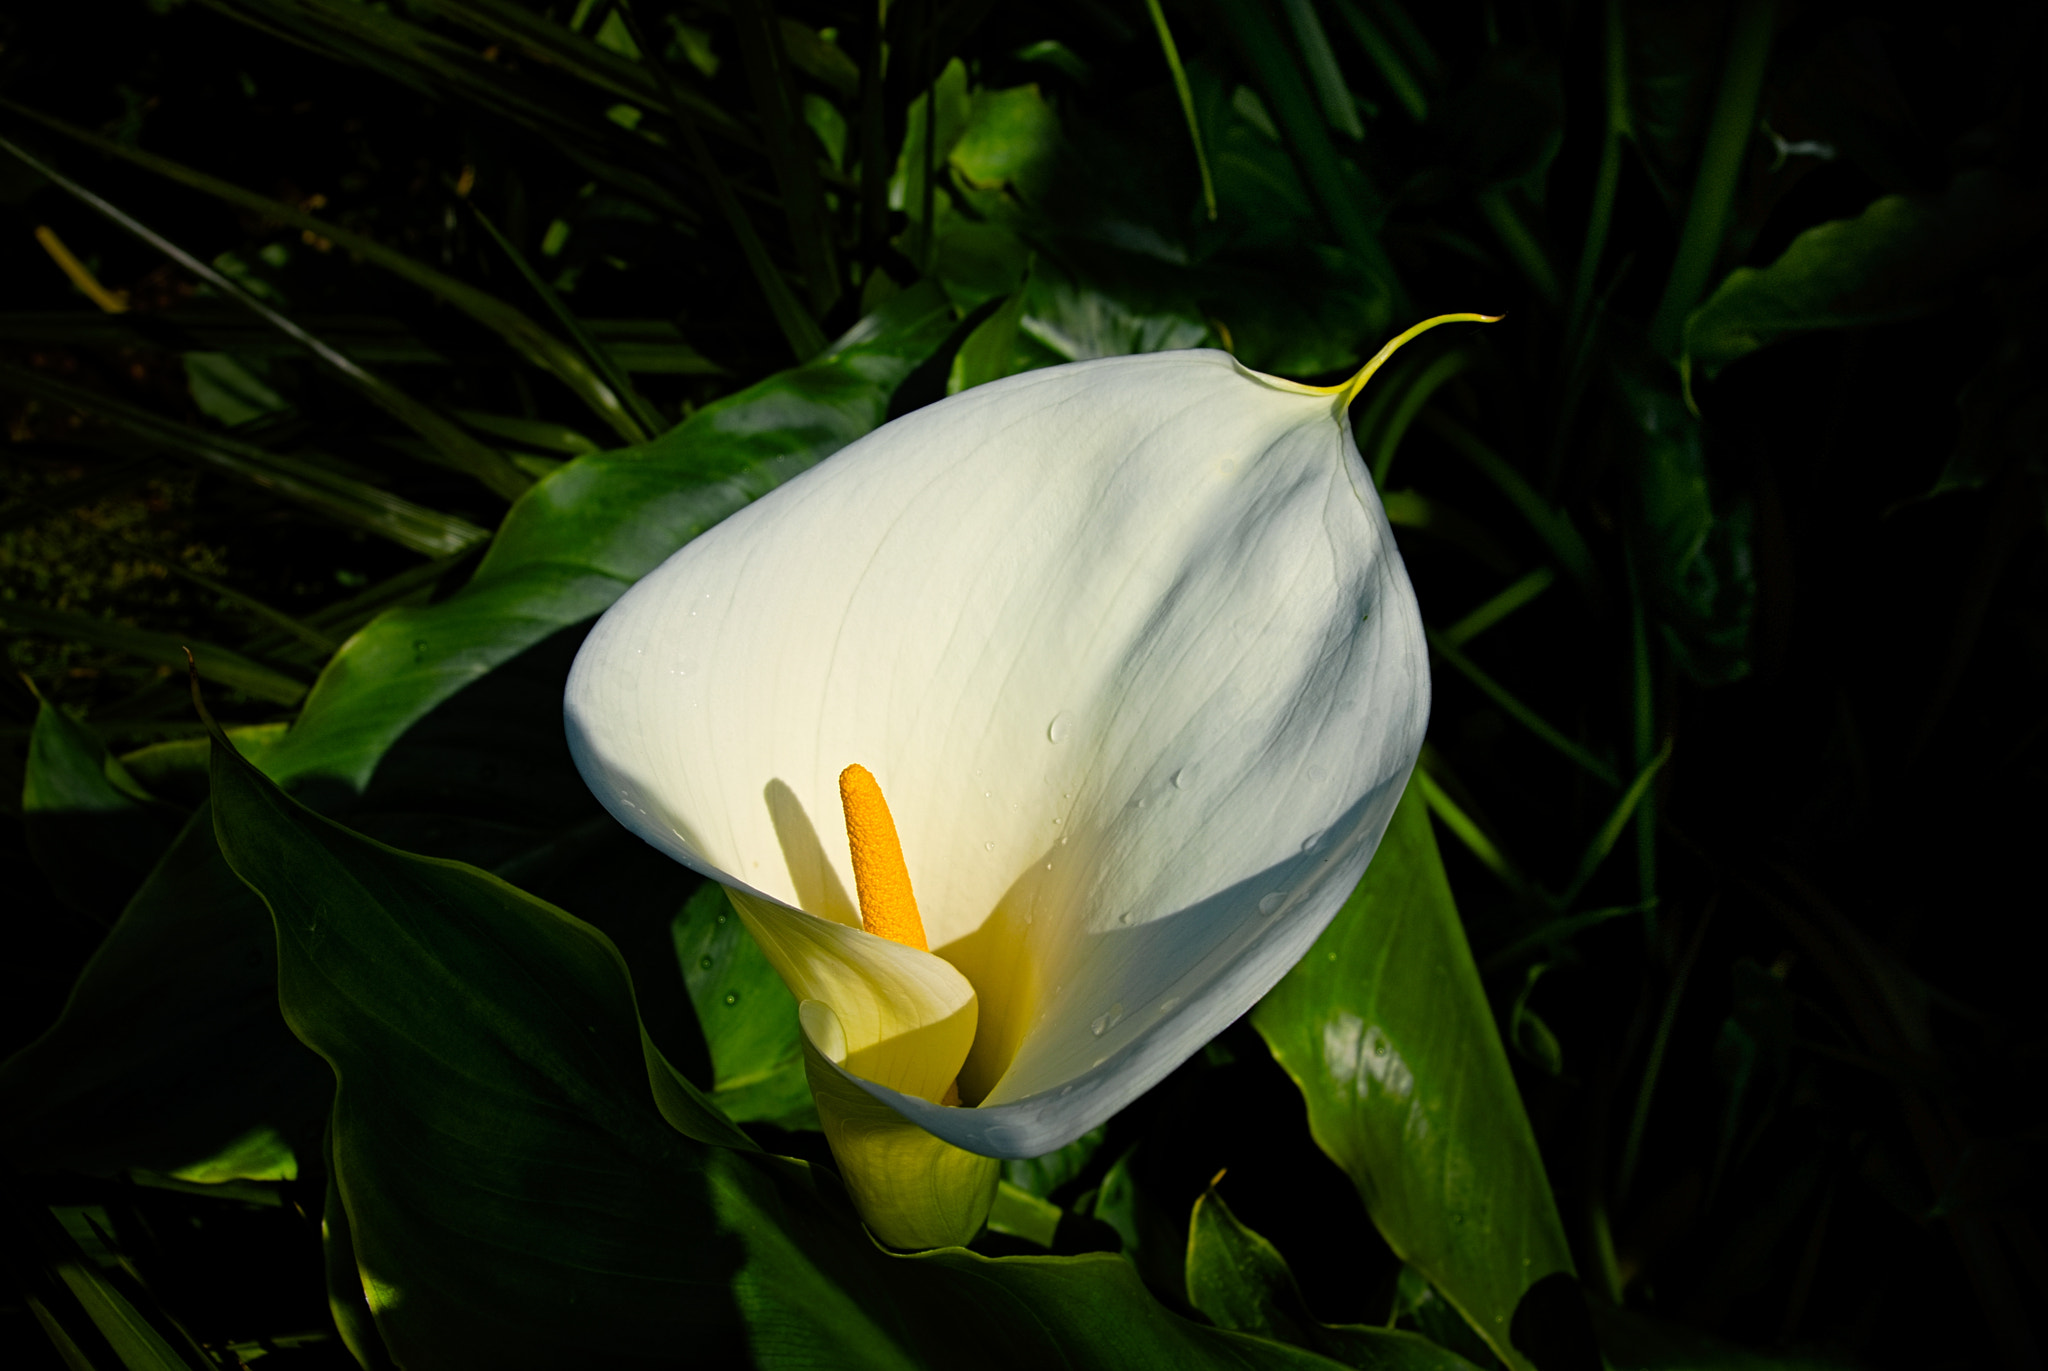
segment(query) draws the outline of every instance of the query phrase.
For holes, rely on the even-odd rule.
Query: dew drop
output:
[[[1063,818],[1056,816],[1052,819],[1052,823],[1056,826],[1063,824]]]
[[[727,921],[728,915],[722,912],[716,915],[715,922],[718,925],[724,925]]]
[[[714,959],[711,955],[707,954],[700,958],[700,968],[707,970],[711,969],[714,965]]]
[[[1181,997],[1175,996],[1162,1001],[1158,1009],[1162,1013],[1170,1012],[1181,1003]]]
[[[1136,808],[1143,809],[1147,807],[1147,801],[1143,798],[1141,798],[1136,801]]]
[[[1313,851],[1321,839],[1322,835],[1318,833],[1305,838],[1301,844],[1300,851],[1304,853]]]
[[[1325,767],[1319,765],[1308,768],[1307,779],[1313,783],[1318,783],[1327,779],[1328,773]]]
[[[1119,914],[1117,921],[1120,926],[1127,926],[1131,923],[1133,916],[1131,911],[1127,910]]]
[[[1100,1037],[1106,1032],[1110,1022],[1109,1015],[1105,1014],[1096,1017],[1090,1024],[1090,1029],[1093,1036]]]
[[[1050,721],[1047,731],[1048,738],[1051,743],[1058,744],[1064,741],[1071,731],[1071,725],[1069,716],[1063,712],[1058,714]]]
[[[739,1000],[739,996],[738,992],[734,991],[726,994],[723,998],[723,1002],[729,1007],[736,1005]]]
[[[1187,771],[1185,767],[1176,771],[1172,778],[1172,784],[1175,789],[1185,789],[1187,782]]]
[[[1063,1086],[1059,1092],[1060,1097],[1064,1097],[1072,1093],[1074,1086],[1070,1084]]]
[[[1049,871],[1053,870],[1053,863],[1049,862],[1045,866],[1045,870]]]
[[[985,844],[985,850],[992,852],[995,850],[996,844],[992,841],[987,841]]]
[[[1059,845],[1063,846],[1067,844],[1068,839],[1066,837],[1062,836],[1059,841]]]
[[[1281,892],[1271,892],[1261,899],[1258,906],[1260,913],[1270,915],[1276,912],[1282,904],[1284,896]]]

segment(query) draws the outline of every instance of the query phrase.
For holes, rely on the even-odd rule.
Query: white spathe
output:
[[[1149,1088],[1255,1002],[1307,950],[1360,878],[1418,755],[1430,703],[1425,641],[1414,596],[1344,413],[1350,395],[1261,376],[1216,350],[1111,358],[1036,371],[974,389],[885,426],[691,542],[627,593],[588,636],[566,688],[569,741],[582,774],[611,812],[649,842],[724,885],[798,998],[830,1007],[803,1017],[814,1053],[910,1122],[965,1150],[996,1157],[1037,1156],[1077,1138]],[[919,952],[860,933],[836,777],[855,761],[871,769],[889,799],[933,952]],[[957,1071],[966,1108],[937,1104]]]

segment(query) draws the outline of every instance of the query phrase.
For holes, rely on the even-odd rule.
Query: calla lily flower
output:
[[[565,692],[569,739],[581,773],[610,811],[645,840],[725,886],[745,924],[796,996],[819,1113],[853,1199],[878,1239],[903,1248],[967,1241],[987,1215],[1000,1159],[1038,1156],[1073,1141],[1140,1095],[1256,1002],[1309,948],[1364,873],[1423,741],[1430,694],[1423,626],[1385,515],[1349,431],[1347,404],[1394,346],[1455,314],[1402,334],[1346,386],[1317,388],[1255,373],[1218,350],[1125,356],[1039,370],[972,389],[888,424],[701,535],[636,585],[594,627]],[[926,946],[884,929],[854,847],[893,844]],[[840,791],[856,765],[885,800]]]

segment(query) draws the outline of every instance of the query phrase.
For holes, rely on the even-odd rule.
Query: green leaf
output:
[[[1026,294],[1020,289],[976,327],[963,342],[952,362],[947,382],[947,394],[951,395],[1006,376],[1012,373],[1019,327],[1024,313]]]
[[[706,882],[675,917],[671,930],[675,952],[713,1064],[713,1100],[737,1122],[765,1121],[787,1128],[817,1128],[816,1116],[804,1070],[796,1001],[734,914],[723,887]]]
[[[46,700],[40,700],[31,733],[21,803],[25,837],[31,855],[64,902],[103,923],[111,923],[149,872],[180,827],[176,812],[155,800],[89,730]]]
[[[230,428],[260,417],[285,411],[292,406],[255,369],[224,352],[190,352],[182,358],[194,404],[205,414]],[[256,367],[267,371],[259,362]]]
[[[1029,1194],[1047,1199],[1058,1189],[1076,1178],[1099,1150],[1107,1135],[1107,1124],[1094,1129],[1062,1148],[1035,1158],[1005,1160],[1003,1170],[1006,1183]]]
[[[1709,479],[1704,426],[1677,394],[1655,384],[1624,379],[1621,388],[1627,438],[1635,446],[1630,471],[1635,489],[1628,530],[1643,591],[1679,664],[1702,685],[1725,684],[1748,676],[1757,591],[1750,540],[1753,520],[1749,503],[1736,499],[1718,507]]]
[[[640,1026],[623,961],[599,931],[472,867],[409,855],[362,837],[296,804],[226,746],[213,756],[215,830],[234,870],[269,905],[277,937],[280,1003],[290,1024],[334,1069],[331,1164],[368,1310],[394,1360],[416,1371],[483,1365],[507,1368],[644,1360],[897,1368],[958,1365],[964,1348],[992,1367],[1190,1368],[1328,1366],[1312,1356],[1178,1320],[1145,1295],[1130,1267],[1114,1256],[993,1260],[956,1250],[895,1258],[868,1241],[828,1175],[761,1153],[662,1060]]]
[[[1304,1347],[1360,1371],[1471,1371],[1471,1363],[1413,1333],[1355,1325],[1328,1326],[1314,1320],[1283,1257],[1267,1239],[1240,1223],[1212,1186],[1196,1202],[1190,1224],[1186,1269],[1189,1302],[1218,1326]]]
[[[491,551],[464,589],[433,606],[391,609],[348,642],[316,683],[297,725],[265,763],[270,775],[299,782],[319,777],[361,793],[390,745],[427,714],[491,671],[566,628],[594,619],[635,581],[704,529],[879,425],[895,387],[947,334],[950,312],[935,286],[900,294],[822,360],[775,375],[707,407],[649,445],[577,458],[534,488],[511,509]],[[547,725],[559,735],[558,697]]]
[[[207,807],[200,806],[87,964],[55,1025],[0,1066],[0,1155],[27,1169],[63,1168],[101,1175],[132,1169],[226,1179],[245,1161],[260,1175],[278,1174],[276,1151],[250,1147],[261,1129],[290,1139],[317,1122],[328,1089],[325,1070],[291,1035],[276,1011],[274,940],[262,907],[221,861]]]
[[[1314,1140],[1349,1174],[1389,1246],[1443,1292],[1511,1368],[1564,1366],[1518,1346],[1512,1335],[1524,1297],[1548,1275],[1572,1272],[1570,1255],[1544,1169],[1465,938],[1418,786],[1408,787],[1367,873],[1334,921],[1305,957],[1253,1011],[1252,1022],[1306,1098]]]
[[[1960,174],[1939,197],[1886,196],[1855,218],[1825,223],[1801,233],[1775,262],[1764,268],[1739,267],[1684,322],[1684,350],[1693,366],[1711,376],[1722,367],[1778,339],[1798,332],[1886,322],[1916,317],[1944,305],[1962,280],[1992,255],[2023,243],[2048,223],[2048,192],[1996,168],[1980,168]]]

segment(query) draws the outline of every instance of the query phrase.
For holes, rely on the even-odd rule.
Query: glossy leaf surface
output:
[[[1307,1354],[1187,1323],[1158,1307],[1118,1257],[994,1260],[952,1250],[906,1259],[881,1253],[863,1235],[827,1176],[758,1152],[696,1092],[680,1083],[641,1032],[625,967],[602,933],[478,870],[392,850],[311,813],[225,749],[214,760],[215,825],[230,863],[270,907],[278,937],[281,1005],[294,1030],[326,1058],[337,1080],[331,1136],[334,1171],[368,1307],[395,1361],[412,1368],[752,1358],[757,1364],[898,1367],[958,1365],[965,1346],[991,1366],[1236,1367],[1328,1365]]]
[[[1362,882],[1306,957],[1253,1011],[1252,1022],[1305,1095],[1312,1134],[1354,1181],[1375,1223],[1397,1253],[1428,1276],[1511,1366],[1551,1368],[1515,1347],[1509,1333],[1522,1297],[1543,1277],[1572,1269],[1564,1234],[1521,1101],[1463,933],[1419,787],[1410,785]]]
[[[1314,1320],[1283,1257],[1267,1239],[1238,1220],[1213,1187],[1197,1201],[1191,1221],[1187,1253],[1188,1301],[1218,1326],[1312,1349],[1358,1371],[1469,1371],[1472,1364],[1415,1333],[1358,1325],[1326,1325]]]

